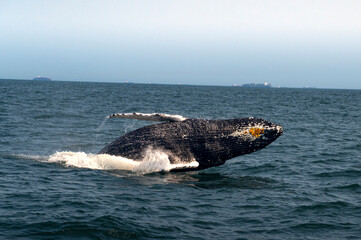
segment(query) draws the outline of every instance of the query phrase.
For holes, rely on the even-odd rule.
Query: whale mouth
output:
[[[278,136],[276,137],[283,135],[283,127],[280,125],[275,125],[274,130],[275,128],[274,134]]]
[[[283,135],[283,127],[280,125],[272,124],[272,126],[265,128],[265,131],[263,136],[262,137],[266,139],[268,139],[272,141],[276,140],[279,136]]]
[[[278,136],[283,135],[283,127],[281,125],[275,124],[270,125],[272,126],[268,126],[264,128],[267,129],[268,132]]]

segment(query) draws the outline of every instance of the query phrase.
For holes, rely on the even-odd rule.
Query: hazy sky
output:
[[[241,1],[189,0],[91,0],[86,1],[62,0],[0,0],[0,78],[30,79],[38,75],[49,77],[56,80],[78,81],[137,82],[225,85],[240,84],[251,82],[271,82],[274,86],[293,87],[353,88],[361,89],[361,1],[357,0],[247,0]]]

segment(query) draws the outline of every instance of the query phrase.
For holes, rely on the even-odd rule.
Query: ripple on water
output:
[[[314,175],[314,176],[324,178],[332,178],[345,177],[350,178],[357,177],[361,176],[361,170],[357,169],[346,169],[344,170],[335,171],[329,172],[323,172],[315,174]]]
[[[262,188],[266,188],[277,182],[269,178],[266,178],[254,176],[240,176],[242,177],[234,176],[229,176],[223,175],[219,173],[200,173],[192,177],[196,180],[192,182],[196,187],[206,189],[220,189],[224,188],[229,189],[235,188],[236,189],[247,189]]]
[[[358,183],[354,183],[352,184],[340,186],[334,187],[337,189],[349,190],[356,191],[360,191],[361,189],[361,185]]]
[[[88,236],[87,239],[113,239],[124,238],[147,237],[147,233],[140,229],[136,229],[130,224],[124,224],[121,218],[117,218],[109,215],[105,216],[99,217],[89,221],[81,221],[77,222],[69,221],[65,221],[61,222],[57,221],[35,222],[26,226],[28,230],[26,233],[17,235],[17,237],[26,239],[27,238],[31,238],[46,239],[50,236],[56,239],[62,239],[83,238],[84,236]]]
[[[348,207],[352,207],[354,206],[353,204],[342,201],[336,201],[334,202],[323,202],[317,203],[310,205],[301,205],[295,208],[294,212],[297,212],[295,213],[310,211],[315,211],[317,212],[321,210],[323,211],[328,209],[336,211],[339,210],[341,210]]]

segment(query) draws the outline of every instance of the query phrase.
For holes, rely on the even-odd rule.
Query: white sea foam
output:
[[[85,168],[103,170],[125,170],[145,174],[154,172],[169,171],[178,168],[195,168],[200,164],[196,161],[183,163],[171,164],[168,155],[163,151],[150,148],[145,153],[145,158],[141,161],[136,161],[122,157],[103,154],[90,154],[83,152],[75,152],[67,151],[57,152],[49,156],[27,155],[18,155],[19,158],[51,163],[58,163],[68,167]]]
[[[139,163],[130,159],[125,158],[121,157],[104,154],[97,155],[95,154],[89,154],[82,152],[70,152],[67,151],[63,152],[57,152],[54,154],[49,156],[48,162],[55,162],[63,164],[68,167],[88,168],[92,169],[109,170],[117,169],[124,170],[132,170],[135,166],[139,165]]]
[[[195,168],[199,166],[199,163],[195,160],[191,162],[183,163],[171,164],[167,153],[163,151],[158,149],[148,148],[145,153],[145,155],[144,159],[140,162],[138,166],[134,167],[132,171],[136,172],[147,173],[153,172],[168,171],[179,168]]]
[[[15,157],[15,158],[31,160],[43,162],[43,161],[47,161],[48,160],[48,156],[38,155],[34,155],[18,154],[12,154],[14,155],[9,155],[14,157]]]

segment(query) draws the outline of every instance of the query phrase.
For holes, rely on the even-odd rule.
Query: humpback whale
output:
[[[98,154],[106,154],[124,157],[138,161],[142,161],[148,149],[155,149],[163,151],[167,154],[171,164],[183,163],[198,162],[197,166],[190,166],[172,169],[171,171],[186,171],[199,170],[224,164],[227,160],[262,149],[278,138],[283,132],[282,126],[275,124],[263,119],[254,117],[220,120],[213,120],[188,118],[178,115],[173,115],[158,113],[120,113],[107,116],[106,118],[133,119],[163,122],[143,127],[130,132],[118,138],[102,149]]]

